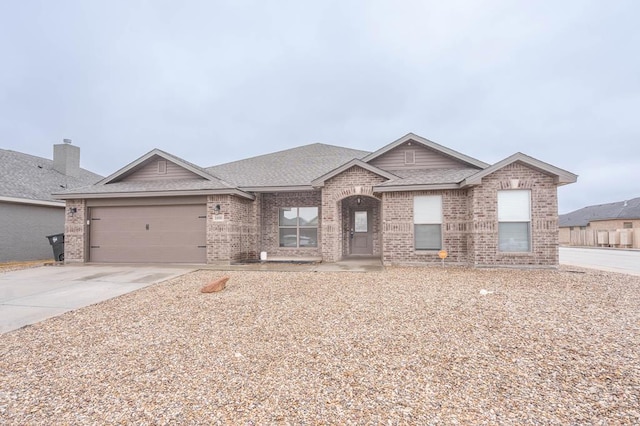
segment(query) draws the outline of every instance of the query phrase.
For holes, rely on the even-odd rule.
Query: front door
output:
[[[373,254],[373,242],[371,226],[371,215],[369,210],[353,210],[351,219],[352,223],[351,230],[351,254],[358,255],[369,255]]]

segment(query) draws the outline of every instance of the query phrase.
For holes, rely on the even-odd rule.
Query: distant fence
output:
[[[600,230],[595,229],[578,229],[570,230],[569,241],[570,246],[605,247],[630,248],[640,248],[640,228],[634,228],[632,229]]]

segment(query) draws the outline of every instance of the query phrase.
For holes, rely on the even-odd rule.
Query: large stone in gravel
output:
[[[223,277],[211,282],[202,288],[201,291],[203,293],[210,293],[222,291],[226,287],[226,283],[229,279],[229,276],[225,276]]]

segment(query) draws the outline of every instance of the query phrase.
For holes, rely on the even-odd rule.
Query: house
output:
[[[92,186],[67,190],[55,196],[66,201],[66,262],[152,262],[223,263],[259,259],[262,252],[270,259],[313,259],[334,263],[347,256],[376,256],[385,264],[426,264],[440,262],[438,252],[443,249],[448,252],[448,263],[477,266],[554,266],[558,264],[557,186],[575,182],[576,175],[519,152],[495,164],[490,165],[414,134],[408,134],[374,152],[369,152],[322,144],[313,144],[203,169],[157,148]]]
[[[74,188],[91,184],[101,180],[101,176],[80,168],[80,149],[65,139],[66,143],[54,145],[53,160],[43,158],[9,150],[0,149],[0,262],[36,260],[53,258],[53,253],[46,236],[64,232],[65,222],[65,204],[61,200],[52,198],[51,194],[67,188]]]
[[[559,240],[561,245],[586,246],[611,246],[640,248],[640,197],[634,199],[605,204],[588,206],[559,216]]]

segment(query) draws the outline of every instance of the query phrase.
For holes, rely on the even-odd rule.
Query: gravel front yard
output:
[[[392,268],[376,273],[231,272],[226,291],[201,295],[199,287],[224,273],[200,271],[0,336],[0,423],[9,424],[327,424],[640,424],[640,277],[585,270],[533,271],[420,268]]]

